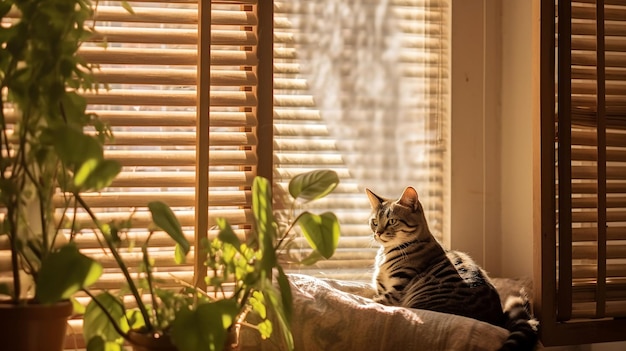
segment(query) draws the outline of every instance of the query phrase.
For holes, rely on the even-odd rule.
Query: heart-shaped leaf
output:
[[[51,140],[55,150],[61,160],[69,167],[76,170],[84,163],[91,159],[95,159],[99,160],[103,159],[103,149],[101,144],[96,137],[85,134],[82,131],[65,124],[56,128],[47,130],[43,137]]]
[[[116,342],[121,344],[123,340],[122,336],[117,333],[107,315],[103,310],[103,307],[125,333],[129,330],[122,301],[108,292],[104,292],[95,297],[98,303],[92,300],[87,306],[83,320],[83,333],[85,340],[89,341],[100,338],[107,342]]]
[[[200,304],[195,310],[182,309],[177,312],[175,319],[171,326],[171,331],[172,341],[179,351],[193,351],[200,350],[221,351],[225,344],[228,334],[228,328],[231,326],[239,312],[239,308],[235,300],[220,300],[213,302]]]
[[[101,275],[103,270],[102,266],[96,261],[82,254],[74,244],[69,244],[64,246],[59,250],[51,253],[42,261],[42,265],[39,273],[37,277],[36,292],[36,298],[42,303],[53,303],[64,299],[68,299],[81,288],[89,286],[97,281]]]
[[[326,212],[320,215],[313,214],[309,212],[303,212],[298,219],[298,224],[302,231],[307,241],[312,248],[320,253],[324,257],[328,259],[333,255],[338,244],[340,233],[339,223],[334,213],[330,212]]]
[[[315,170],[294,176],[289,183],[289,192],[294,199],[302,199],[306,201],[310,201],[324,197],[334,190],[339,183],[339,179],[337,173],[332,170]]]
[[[98,191],[110,185],[121,170],[121,165],[118,161],[112,160],[92,158],[84,162],[77,171],[74,177],[74,186],[80,191]]]

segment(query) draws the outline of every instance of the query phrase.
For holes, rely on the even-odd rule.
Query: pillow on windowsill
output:
[[[409,350],[414,351],[497,350],[505,339],[508,333],[505,329],[466,317],[423,310],[384,306],[370,300],[374,293],[370,284],[327,279],[322,279],[292,273],[291,278],[294,307],[292,329],[296,351],[360,351]],[[519,290],[519,284],[514,281],[494,279],[494,283],[498,289],[502,288],[501,294]],[[251,333],[243,333],[241,350],[259,350],[258,338],[253,338]],[[270,342],[262,342],[262,350],[279,350],[277,345]]]

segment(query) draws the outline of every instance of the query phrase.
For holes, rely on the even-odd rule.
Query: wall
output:
[[[451,161],[450,238],[448,242],[451,248],[469,253],[478,262],[493,275],[497,276],[501,275],[500,236],[499,196],[500,190],[499,183],[501,178],[498,171],[500,154],[498,142],[499,88],[499,65],[498,30],[485,31],[484,24],[496,27],[498,22],[497,7],[492,6],[488,7],[483,0],[469,0],[467,1],[453,1],[451,12],[452,25],[451,90]]]
[[[532,276],[532,86],[531,1],[508,1],[470,0],[452,2],[452,62],[451,199],[451,235],[449,243],[452,248],[468,252],[493,275],[513,277]]]

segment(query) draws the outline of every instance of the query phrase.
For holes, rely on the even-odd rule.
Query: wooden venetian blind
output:
[[[377,246],[373,241],[368,223],[370,206],[363,188],[368,187],[382,196],[398,197],[407,185],[415,186],[426,209],[431,231],[441,238],[444,230],[445,157],[446,147],[448,56],[448,1],[413,0],[369,1],[344,0],[296,1],[275,1],[274,115],[275,149],[275,194],[287,194],[287,181],[296,174],[313,169],[332,169],[338,172],[341,182],[335,192],[326,198],[304,206],[319,213],[330,210],[336,213],[341,223],[341,236],[338,250],[330,260],[318,262],[314,267],[293,267],[295,272],[342,279],[370,281]]]
[[[150,223],[148,213],[143,208],[148,201],[160,199],[173,207],[182,225],[188,229],[189,240],[194,241],[194,216],[207,216],[207,209],[195,211],[196,185],[196,162],[208,161],[208,177],[211,218],[224,217],[234,224],[247,223],[248,214],[243,208],[249,196],[244,188],[251,183],[257,158],[254,153],[256,116],[256,58],[251,48],[257,44],[255,31],[257,20],[255,12],[233,2],[229,5],[213,5],[211,38],[204,39],[211,45],[210,72],[210,91],[205,91],[201,99],[210,99],[210,117],[197,114],[196,83],[197,69],[198,7],[194,1],[177,3],[131,2],[134,14],[129,13],[116,3],[98,5],[96,30],[99,34],[94,45],[85,45],[80,51],[87,61],[99,64],[98,81],[107,84],[109,89],[88,95],[92,110],[112,125],[115,141],[107,147],[106,155],[121,162],[125,168],[112,186],[105,192],[88,196],[90,205],[101,209],[99,216],[104,219],[122,217],[135,209],[134,224],[143,229]],[[196,130],[197,118],[209,120],[208,130]],[[208,143],[204,154],[196,154],[201,142]],[[84,246],[97,245],[87,236],[83,236]],[[160,249],[160,254],[169,262],[171,255]],[[165,240],[161,243],[168,248],[171,243]],[[106,48],[99,45],[102,40],[107,42]]]
[[[537,298],[542,328],[542,338],[545,345],[592,343],[626,339],[626,215],[626,96],[626,1],[611,0],[585,1],[542,1],[542,43],[541,90],[542,162],[541,196],[542,200],[541,277]],[[556,67],[554,58],[556,44]]]
[[[125,10],[121,1],[99,1],[94,19],[96,35],[81,47],[80,54],[86,61],[97,65],[96,80],[103,85],[98,91],[85,93],[91,111],[110,124],[115,139],[106,146],[105,156],[120,161],[124,169],[111,186],[100,193],[84,194],[86,201],[101,221],[124,220],[132,214],[132,228],[127,235],[131,245],[121,252],[133,274],[141,265],[141,244],[146,240],[151,220],[146,204],[154,200],[161,200],[171,206],[181,223],[189,242],[196,243],[204,236],[209,235],[217,217],[227,218],[241,236],[246,236],[251,220],[250,189],[263,148],[258,147],[258,138],[257,126],[271,122],[271,98],[259,103],[263,91],[271,91],[272,54],[271,21],[268,25],[270,36],[259,36],[259,26],[271,19],[271,3],[258,5],[256,0],[197,1],[193,0],[151,1],[128,1],[132,11]],[[196,257],[193,250],[185,265],[175,265],[173,243],[166,234],[157,232],[151,239],[149,253],[155,264],[155,276],[162,281],[161,287],[181,287],[180,279],[191,282],[194,275],[203,277],[203,257]],[[79,210],[76,217],[85,230],[75,239],[81,250],[97,258],[104,266],[104,274],[94,289],[121,289],[125,283],[112,257],[103,249],[91,229],[93,225],[85,213]],[[70,321],[72,335],[65,340],[69,349],[84,347],[80,315]],[[86,304],[89,299],[79,296],[79,300]]]

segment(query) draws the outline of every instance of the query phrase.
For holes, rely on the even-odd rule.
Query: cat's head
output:
[[[402,194],[397,200],[388,199],[375,194],[371,190],[367,189],[366,190],[372,208],[372,212],[369,221],[370,227],[373,231],[374,239],[384,247],[395,247],[404,243],[418,239],[424,239],[430,235],[422,206],[418,199],[418,195],[416,191],[413,187],[407,187]]]

